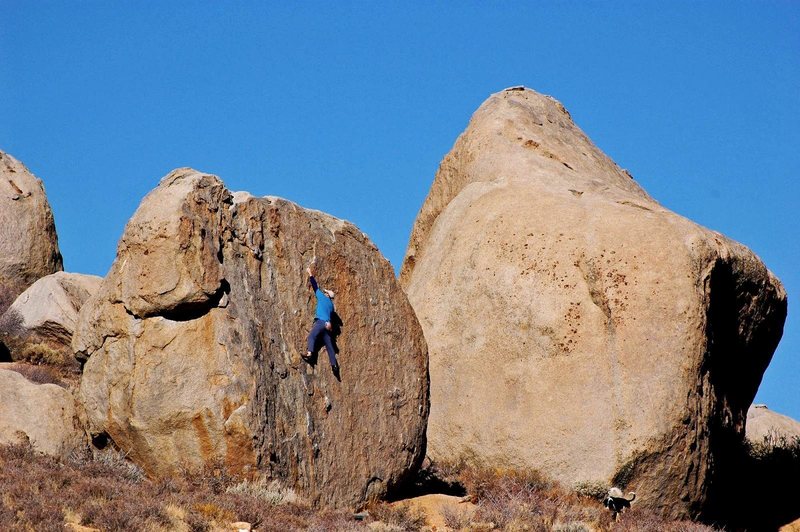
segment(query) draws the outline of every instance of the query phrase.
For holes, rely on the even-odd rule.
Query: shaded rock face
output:
[[[0,338],[10,349],[11,359],[18,359],[26,345],[41,343],[59,351],[72,360],[71,338],[76,326],[80,309],[87,299],[98,290],[102,280],[99,276],[59,272],[41,278],[35,282],[21,294],[0,318]]]
[[[37,279],[63,269],[62,259],[58,246],[54,220],[41,180],[37,179],[22,163],[0,150],[0,225],[3,229],[0,233],[0,315],[4,312],[14,299]]]
[[[357,506],[368,498],[382,496],[418,466],[424,455],[428,400],[427,352],[421,329],[391,267],[365,235],[353,225],[278,198],[254,198],[245,193],[230,194],[218,178],[182,168],[168,175],[144,200],[127,225],[115,261],[96,296],[83,307],[72,347],[86,363],[80,392],[93,434],[105,433],[151,474],[168,474],[184,466],[192,469],[220,463],[234,472],[262,471],[303,493],[316,505]],[[323,351],[314,367],[300,361],[315,307],[304,269],[316,254],[319,284],[336,292],[336,309],[344,324],[338,340],[341,382],[334,378]]]
[[[662,208],[578,129],[561,103],[528,89],[513,89],[494,94],[481,106],[442,163],[414,226],[400,278],[425,332],[430,358],[432,408],[428,429],[429,453],[434,459],[473,458],[496,465],[538,469],[569,485],[593,480],[637,491],[637,502],[673,517],[708,517],[722,511],[729,451],[743,441],[745,415],[782,333],[787,298],[781,284],[749,249]]]
[[[23,375],[11,370],[0,369],[0,444],[21,443],[29,442],[36,450],[53,456],[66,457],[72,452],[86,447],[85,437],[78,418],[75,401],[69,391],[54,384],[36,384],[27,380]]]

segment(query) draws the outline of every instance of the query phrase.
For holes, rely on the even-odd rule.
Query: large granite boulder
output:
[[[786,293],[778,280],[749,249],[665,209],[647,195],[628,174],[593,145],[559,102],[528,89],[512,88],[491,96],[479,109],[442,163],[415,223],[400,277],[424,330],[429,349],[432,405],[428,431],[429,453],[434,459],[456,460],[467,456],[497,466],[538,469],[569,485],[584,482],[613,483],[638,492],[637,503],[673,517],[711,517],[724,510],[724,494],[732,451],[743,442],[746,413],[780,337],[786,313]]]
[[[37,384],[30,381],[18,372],[0,368],[0,444],[30,443],[35,449],[43,453],[59,457],[67,457],[73,452],[86,447],[86,443],[73,396],[69,391],[55,384]]]
[[[255,198],[245,193],[231,194],[217,177],[181,168],[171,173],[144,199],[122,235],[116,260],[98,292],[82,309],[72,348],[85,363],[80,393],[95,440],[108,436],[152,475],[165,475],[181,469],[221,465],[236,473],[263,472],[302,492],[313,504],[356,507],[369,498],[383,496],[417,468],[423,457],[429,404],[427,353],[422,331],[392,269],[370,240],[352,224],[275,197]],[[336,309],[343,323],[338,341],[341,381],[335,378],[323,352],[314,366],[300,360],[313,316],[314,300],[304,270],[316,255],[319,283],[336,291]]]
[[[58,246],[54,220],[41,180],[37,178],[20,162],[8,154],[0,151],[0,242],[0,314],[29,286],[37,279],[63,269],[62,259]]]
[[[102,278],[97,276],[62,272],[57,272],[41,278],[28,287],[13,303],[0,318],[0,339],[10,350],[11,359],[26,358],[26,352],[39,350],[54,352],[63,362],[72,360],[71,340],[77,321],[80,309],[85,302],[99,288]]]

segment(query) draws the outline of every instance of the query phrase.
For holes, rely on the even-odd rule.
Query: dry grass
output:
[[[45,366],[51,368],[53,374],[58,376],[49,380],[42,371],[32,377],[33,382],[46,383],[66,384],[71,386],[77,384],[80,378],[80,364],[72,355],[69,346],[65,346],[58,342],[44,339],[26,330],[23,324],[23,318],[15,311],[9,310],[0,317],[0,362],[15,362],[22,365]],[[21,372],[30,378],[31,373],[25,373],[24,368]]]
[[[37,342],[27,344],[22,348],[19,356],[19,360],[34,364],[45,364],[53,366],[60,366],[66,363],[65,357],[61,351],[55,349],[46,343]]]
[[[38,384],[56,384],[63,387],[72,388],[79,384],[81,375],[79,364],[74,360],[65,360],[60,352],[46,346],[48,350],[54,352],[53,356],[48,355],[46,359],[41,356],[45,351],[37,346],[45,344],[35,344],[29,349],[27,345],[21,352],[29,358],[21,358],[3,368],[18,372],[29,380]],[[54,360],[59,361],[55,365],[50,362]]]
[[[3,367],[5,368],[20,373],[30,381],[39,384],[55,384],[63,387],[67,387],[58,370],[48,366],[34,365],[22,363],[14,363]]]
[[[208,531],[223,528],[232,521],[247,521],[262,531],[365,529],[346,512],[316,512],[306,505],[284,502],[266,501],[257,496],[226,491],[237,484],[232,478],[209,471],[186,478],[169,478],[158,481],[148,480],[137,467],[127,461],[121,453],[107,450],[95,456],[79,455],[63,461],[35,453],[28,445],[0,446],[0,530],[63,530],[66,521],[107,531],[150,530],[173,530]]]
[[[6,313],[6,311],[13,303],[19,294],[8,285],[0,282],[0,316]],[[0,322],[0,331],[4,330],[3,329],[3,324],[1,319]]]
[[[600,487],[595,485],[581,487],[581,493],[575,490],[569,490],[549,480],[536,471],[505,470],[478,466],[469,463],[462,462],[454,464],[436,464],[434,474],[448,483],[458,482],[465,488],[471,501],[478,506],[472,519],[466,519],[464,515],[444,515],[446,522],[451,528],[458,530],[518,530],[576,532],[587,530],[612,531],[636,531],[697,532],[714,530],[710,527],[686,521],[680,522],[666,521],[650,513],[635,507],[623,514],[616,522],[612,521],[611,515],[597,499]]]
[[[72,456],[62,461],[37,454],[27,445],[0,446],[0,530],[62,530],[67,522],[106,531],[127,530],[159,531],[165,530],[208,531],[222,529],[233,521],[247,521],[260,531],[308,530],[313,531],[411,531],[424,529],[425,515],[404,505],[372,504],[368,523],[356,521],[350,513],[312,509],[291,491],[268,479],[244,480],[225,475],[224,469],[212,467],[198,474],[151,480],[122,453],[113,450]],[[642,531],[646,530],[700,532],[712,529],[689,522],[667,522],[634,507],[615,523],[599,502],[558,486],[535,472],[513,472],[462,465],[439,469],[438,473],[462,484],[477,508],[473,517],[461,513],[443,516],[452,529],[476,532],[495,530],[557,530],[562,532],[599,531]]]
[[[249,496],[266,502],[273,505],[278,505],[286,503],[303,504],[302,498],[298,496],[294,490],[281,486],[277,480],[270,480],[264,477],[261,477],[255,480],[245,480],[230,486],[225,489],[226,493],[231,493]]]
[[[426,518],[425,514],[422,510],[413,508],[403,505],[392,505],[385,503],[377,503],[369,506],[369,511],[372,518],[384,524],[387,530],[417,531],[421,530],[426,524]]]

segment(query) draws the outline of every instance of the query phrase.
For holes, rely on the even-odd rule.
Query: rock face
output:
[[[786,312],[784,287],[749,249],[662,208],[578,129],[561,103],[530,90],[515,87],[491,96],[479,109],[442,163],[414,226],[400,277],[424,330],[429,349],[432,405],[428,434],[430,455],[435,459],[467,457],[505,467],[536,468],[569,485],[583,481],[611,483],[638,493],[637,502],[673,517],[707,517],[721,511],[728,451],[742,442],[746,413],[781,335]]]
[[[181,168],[171,173],[147,196],[125,228],[116,259],[98,293],[85,304],[72,345],[78,357],[86,361],[80,392],[93,434],[105,433],[152,475],[168,474],[184,466],[192,469],[220,463],[234,472],[262,471],[300,491],[316,505],[357,506],[372,496],[382,496],[418,466],[425,451],[425,430],[429,408],[427,354],[421,328],[388,263],[364,234],[351,224],[275,197],[254,198],[245,193],[231,194],[216,177]],[[338,340],[341,380],[334,378],[323,350],[314,367],[300,361],[315,307],[304,269],[316,254],[319,283],[336,291],[336,309],[344,324]]]
[[[0,151],[0,225],[3,229],[0,233],[0,315],[4,312],[14,299],[37,279],[63,269],[61,255],[59,251],[53,216],[41,181],[30,173],[24,165],[6,153]]]
[[[73,451],[86,446],[84,435],[79,422],[73,397],[68,391],[54,384],[36,384],[29,381],[22,375],[14,371],[0,369],[0,444],[19,443],[29,440],[33,447],[41,452],[55,456],[66,457]]]
[[[43,343],[66,354],[72,359],[71,338],[76,326],[80,309],[87,299],[98,290],[102,280],[99,276],[59,272],[40,278],[19,296],[0,319],[0,330],[6,330],[10,337],[0,338],[6,345],[11,347],[11,358],[16,359],[26,344]]]
[[[747,439],[754,443],[764,442],[765,438],[776,439],[784,439],[790,442],[796,438],[800,439],[800,422],[789,417],[770,410],[767,405],[761,404],[754,404],[749,409],[747,415],[746,435]]]

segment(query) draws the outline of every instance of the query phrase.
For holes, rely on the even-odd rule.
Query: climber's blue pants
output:
[[[316,352],[317,345],[320,340],[324,343],[329,359],[330,363],[332,367],[337,365],[336,357],[332,339],[330,332],[325,327],[326,322],[319,319],[315,319],[307,341],[308,351],[313,353]]]

